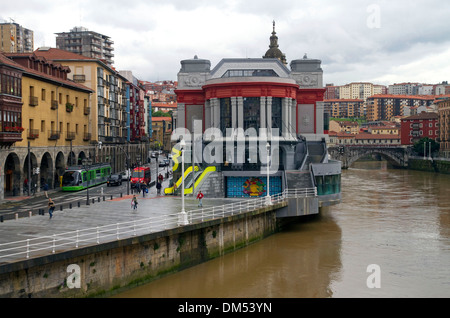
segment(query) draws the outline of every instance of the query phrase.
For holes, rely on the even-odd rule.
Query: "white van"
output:
[[[122,177],[122,180],[130,180],[131,175],[131,171],[129,170],[130,169],[126,170],[120,173]]]

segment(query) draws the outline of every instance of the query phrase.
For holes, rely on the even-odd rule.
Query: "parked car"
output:
[[[159,161],[159,167],[163,167],[168,166],[170,162],[169,161],[168,159],[163,159]]]
[[[112,174],[108,177],[107,182],[107,186],[116,185],[121,185],[122,183],[122,176],[119,174]]]
[[[122,181],[124,180],[128,180],[126,181],[130,180],[131,176],[131,172],[130,170],[126,170],[121,173]]]

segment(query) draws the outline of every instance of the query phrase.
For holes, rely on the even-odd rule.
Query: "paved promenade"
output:
[[[34,215],[30,217],[22,217],[17,219],[4,221],[0,225],[0,264],[11,261],[11,257],[1,259],[2,255],[1,250],[7,247],[1,244],[47,236],[49,237],[67,232],[116,224],[135,220],[138,224],[140,220],[156,217],[161,217],[165,215],[173,215],[181,212],[182,202],[181,197],[171,196],[157,195],[155,187],[151,187],[144,198],[142,194],[136,194],[139,204],[136,210],[131,209],[131,200],[134,195],[124,195],[120,198],[92,203],[89,205],[74,206],[71,210],[66,205],[61,212],[58,206],[50,220],[47,208],[44,215]],[[237,201],[232,199],[223,199],[203,198],[203,207],[217,206]],[[198,201],[192,197],[185,197],[185,211],[197,209]],[[167,224],[164,226],[171,227],[177,226],[177,220],[174,216],[172,224]],[[33,200],[46,200],[44,196]],[[17,259],[25,259],[24,254]],[[58,205],[58,201],[54,202]]]

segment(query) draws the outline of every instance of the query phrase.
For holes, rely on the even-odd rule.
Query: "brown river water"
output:
[[[443,298],[450,297],[450,176],[426,172],[390,169],[385,161],[365,161],[356,163],[342,174],[342,203],[322,210],[320,215],[304,218],[290,225],[283,231],[235,252],[165,277],[114,296],[122,298],[346,298],[398,297]]]

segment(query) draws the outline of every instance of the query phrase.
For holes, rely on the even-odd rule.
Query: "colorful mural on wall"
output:
[[[258,197],[267,195],[267,188],[266,186],[267,178],[263,177],[227,177],[226,183],[227,189],[226,188],[227,197]],[[277,176],[273,177],[273,175],[270,179],[270,196],[282,192],[282,186],[281,177]]]

